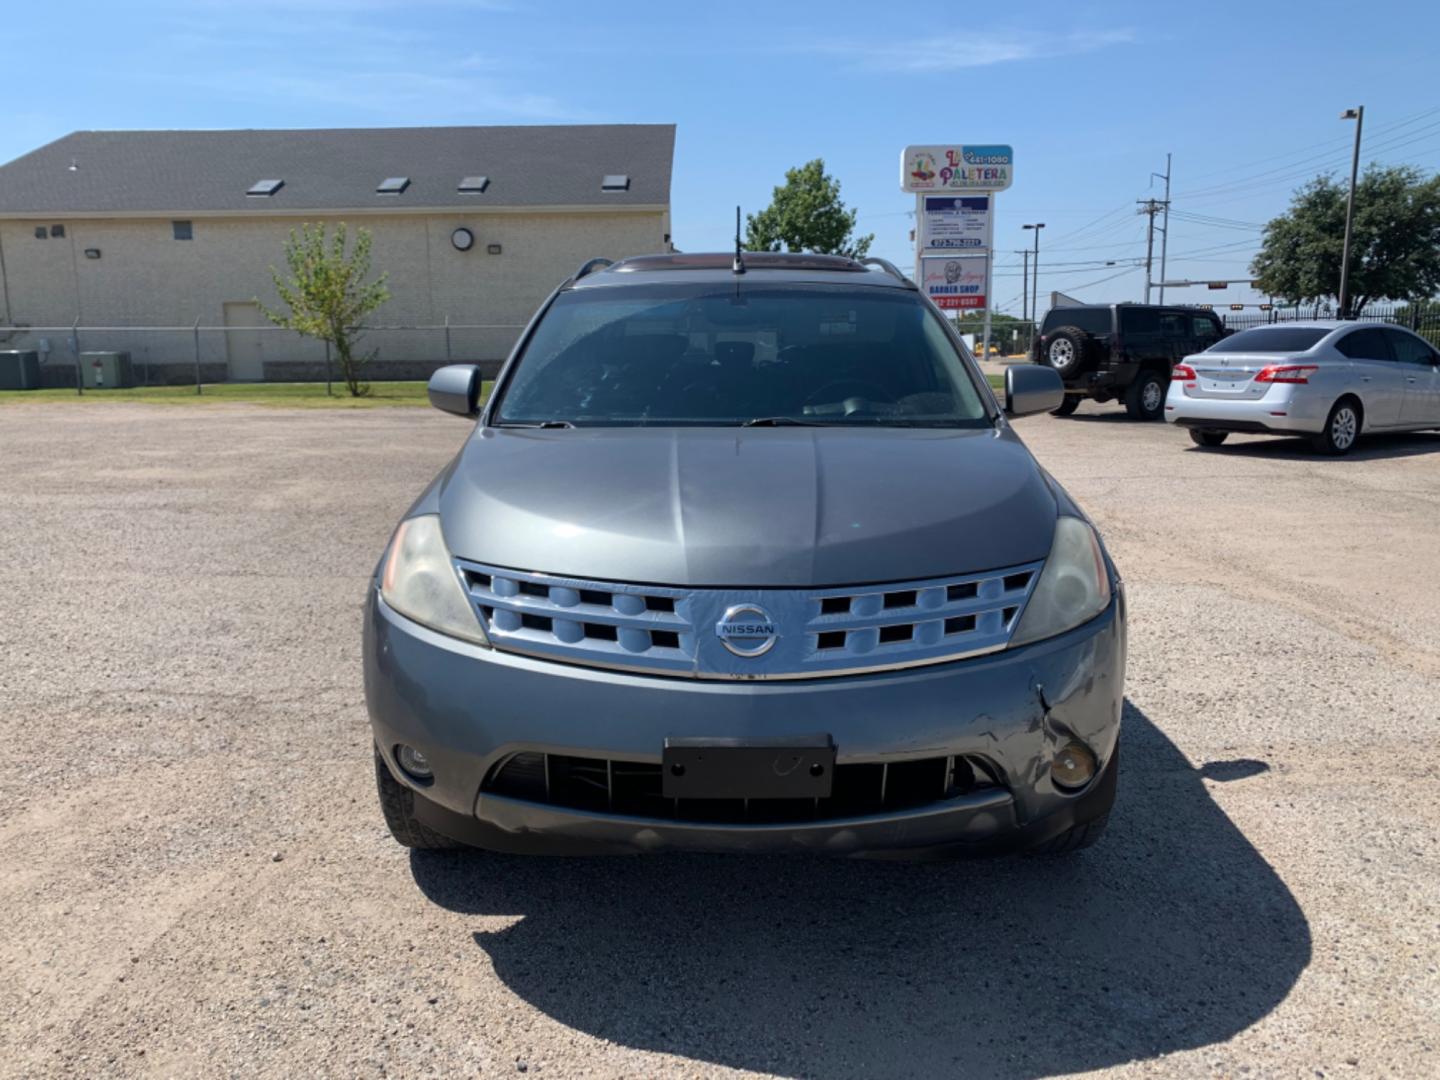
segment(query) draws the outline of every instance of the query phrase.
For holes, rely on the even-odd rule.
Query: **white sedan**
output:
[[[1174,368],[1165,406],[1165,420],[1188,428],[1193,441],[1204,447],[1220,446],[1231,432],[1308,436],[1317,451],[1334,455],[1347,454],[1361,433],[1440,429],[1440,353],[1421,337],[1402,327],[1373,323],[1318,321],[1274,324],[1241,331],[1184,360]]]

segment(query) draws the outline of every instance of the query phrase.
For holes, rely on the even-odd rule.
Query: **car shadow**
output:
[[[1277,874],[1210,798],[1198,771],[1143,713],[1126,702],[1120,798],[1107,835],[1096,847],[1068,857],[949,863],[846,862],[807,858],[672,855],[646,858],[540,859],[474,853],[412,852],[411,868],[419,888],[436,904],[461,913],[521,916],[505,930],[472,935],[500,979],[519,997],[571,1028],[619,1044],[742,1069],[812,1077],[942,1075],[1029,1077],[1094,1069],[1220,1042],[1259,1021],[1284,999],[1311,958],[1311,937],[1304,913]],[[1247,764],[1223,772],[1240,783],[1261,783]]]
[[[1338,457],[1317,454],[1311,447],[1307,439],[1286,437],[1232,437],[1219,448],[1203,448],[1192,444],[1188,449],[1194,452],[1277,460],[1302,460],[1343,463],[1411,457],[1440,452],[1440,432],[1373,434],[1362,435],[1349,454]]]

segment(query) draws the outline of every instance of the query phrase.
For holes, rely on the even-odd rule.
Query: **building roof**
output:
[[[668,206],[675,125],[559,125],[529,126],[197,131],[78,131],[0,166],[0,215],[267,213],[444,208]],[[246,194],[263,180],[284,182],[271,196]],[[398,194],[378,194],[376,189],[389,180],[409,180]]]

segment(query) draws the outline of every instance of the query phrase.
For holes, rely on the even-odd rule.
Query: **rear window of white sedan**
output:
[[[1221,340],[1210,347],[1208,351],[1220,353],[1279,353],[1302,352],[1311,348],[1332,331],[1328,328],[1269,326],[1244,330]]]

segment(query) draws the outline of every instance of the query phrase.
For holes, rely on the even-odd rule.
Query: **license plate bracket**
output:
[[[662,792],[665,798],[824,798],[831,795],[836,751],[829,734],[806,736],[786,736],[771,738],[731,738],[675,737],[665,739],[662,758]]]

